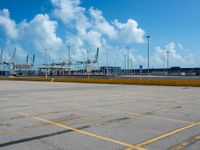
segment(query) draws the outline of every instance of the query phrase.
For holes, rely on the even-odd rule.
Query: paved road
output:
[[[115,79],[126,79],[141,80],[139,79],[148,80],[200,80],[200,76],[163,76],[147,75],[127,75],[115,76],[111,75],[107,76],[101,75],[69,75],[65,76],[48,76],[48,78],[87,78],[104,79],[108,78]],[[38,78],[45,78],[45,76],[31,76],[29,77]]]
[[[0,150],[56,150],[125,150],[138,149],[163,150],[168,149],[173,150],[177,149],[200,150],[200,88],[190,87],[145,86],[125,85],[91,84],[65,83],[37,82],[11,81],[0,81]]]

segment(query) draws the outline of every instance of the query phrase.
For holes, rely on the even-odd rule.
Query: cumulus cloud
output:
[[[86,57],[88,49],[93,49],[96,47],[102,47],[103,51],[102,53],[109,53],[107,54],[113,58],[109,60],[111,60],[113,64],[122,63],[124,58],[123,54],[116,50],[118,46],[126,44],[128,45],[134,43],[143,43],[144,39],[145,31],[141,28],[136,20],[132,19],[128,19],[127,22],[121,22],[117,20],[111,21],[106,20],[101,10],[92,7],[88,9],[88,10],[81,6],[80,0],[50,0],[54,8],[52,11],[54,17],[62,22],[65,26],[66,30],[72,31],[72,34],[66,35],[66,43],[72,45],[74,57],[78,59],[83,58],[83,54]],[[151,65],[157,67],[162,67],[166,60],[166,51],[170,51],[170,59],[171,65],[193,65],[194,63],[193,58],[195,57],[191,54],[185,55],[179,53],[179,50],[183,48],[181,44],[178,44],[178,49],[175,43],[171,42],[163,48],[159,47],[155,47],[154,52],[155,52],[151,57]],[[137,53],[130,56],[136,66],[143,64],[145,67],[147,57]]]
[[[52,5],[55,7],[53,11],[53,15],[58,19],[62,21],[66,26],[67,28],[71,28],[77,31],[77,35],[83,42],[86,41],[87,43],[89,38],[90,39],[92,40],[88,43],[94,43],[92,44],[99,43],[95,46],[102,45],[103,45],[102,41],[104,40],[108,41],[105,43],[114,42],[123,43],[127,44],[134,43],[140,43],[145,42],[143,38],[145,33],[143,29],[139,28],[138,24],[135,20],[131,19],[128,20],[127,23],[122,23],[116,20],[117,21],[107,21],[105,17],[103,15],[102,11],[99,10],[92,7],[87,10],[84,8],[80,6],[80,0],[51,0]],[[90,36],[92,34],[94,35],[94,39],[86,36]],[[68,37],[68,41],[71,38],[71,37]],[[74,35],[72,36],[74,39]]]
[[[17,30],[15,21],[14,21],[10,18],[10,14],[8,9],[2,9],[4,10],[0,10],[0,26],[1,26],[3,27],[5,31],[7,36],[9,37],[7,38],[11,38],[16,39],[18,36],[18,32]]]
[[[130,19],[126,22],[128,23],[122,23],[117,20],[116,19],[114,23],[118,30],[118,39],[119,37],[120,41],[123,41],[128,44],[134,42],[138,43],[142,43],[144,42],[144,38],[145,32],[144,30],[138,27],[138,23],[134,20],[132,19]]]
[[[92,26],[93,28],[102,34],[104,34],[108,36],[110,39],[111,37],[111,39],[116,37],[116,30],[113,25],[110,24],[103,16],[101,11],[97,9],[91,8],[89,9],[89,13],[91,16],[91,20],[93,25]]]
[[[21,44],[15,43],[10,42],[12,41],[7,40],[4,47],[3,60],[3,61],[8,62],[12,59],[13,54],[15,47],[17,51],[16,56],[16,61],[19,63],[24,63],[27,55],[28,55],[28,51],[24,49],[19,45]]]
[[[82,16],[85,10],[85,9],[79,6],[80,5],[80,1],[78,0],[51,0],[52,5],[56,8],[53,11],[53,13],[54,15],[65,23],[67,24],[74,20],[80,19],[78,18],[81,16]]]
[[[174,42],[172,42],[168,44],[163,48],[159,47],[155,47],[155,51],[154,55],[152,59],[153,63],[154,66],[158,67],[162,65],[164,62],[164,66],[165,66],[167,57],[167,50],[169,53],[169,60],[170,66],[195,66],[194,55],[190,53],[186,55],[184,55],[179,52],[180,50],[179,46],[181,45],[179,44],[176,45]]]
[[[57,19],[61,20],[64,24],[68,25],[68,27],[75,28],[77,29],[79,33],[84,34],[85,34],[86,30],[90,27],[90,23],[85,15],[85,8],[81,7],[80,4],[80,0],[51,0],[51,2],[54,7],[53,14]]]
[[[23,22],[23,24],[21,24],[21,31],[23,34],[22,36],[25,38],[25,37],[29,37],[31,39],[30,42],[31,43],[40,51],[45,49],[46,48],[53,48],[51,49],[55,51],[58,50],[62,45],[62,40],[61,38],[57,36],[56,31],[57,26],[57,22],[55,21],[50,20],[49,16],[46,14],[38,14],[29,22]],[[26,39],[22,39],[25,40],[27,40]]]
[[[44,51],[45,48],[49,49],[49,55],[53,56],[57,55],[57,51],[62,47],[62,40],[61,38],[57,36],[56,32],[57,26],[57,21],[52,21],[47,14],[39,14],[34,17],[29,23],[25,20],[17,24],[10,17],[8,9],[3,9],[0,13],[0,25],[5,29],[5,33],[7,36],[4,43],[4,49],[12,49],[17,48],[17,56],[21,58],[24,57],[23,52],[30,51],[33,53],[37,53],[39,55],[43,54],[45,50]],[[8,51],[4,51],[4,56],[11,55]],[[26,49],[28,50],[23,50]]]
[[[10,17],[10,13],[8,9],[0,10],[0,26],[5,32],[6,37],[5,44],[5,49],[12,49],[17,46],[19,55],[25,57],[24,53],[28,53],[27,51],[33,53],[37,53],[40,57],[44,56],[45,48],[49,49],[48,54],[54,59],[60,57],[65,61],[67,57],[67,45],[70,45],[72,50],[72,57],[76,60],[81,60],[86,59],[89,50],[90,56],[94,56],[97,47],[101,47],[101,53],[107,53],[109,56],[109,64],[124,66],[124,55],[118,48],[118,46],[130,45],[133,43],[143,43],[145,32],[139,25],[137,21],[133,19],[129,19],[125,22],[121,22],[118,20],[108,21],[104,16],[102,11],[93,7],[87,9],[81,6],[80,0],[50,0],[53,8],[50,14],[38,14],[29,21],[25,19],[21,22],[17,23],[12,19]],[[170,62],[171,66],[176,66],[181,65],[190,66],[195,64],[193,54],[184,55],[179,52],[179,50],[184,49],[182,45],[171,42],[162,48],[158,46],[154,48],[154,53],[151,57],[151,66],[162,67],[162,65],[166,60],[166,51],[170,51]],[[139,52],[134,54],[130,53],[130,57],[136,69],[141,64],[146,65],[146,56],[142,56]],[[102,62],[106,63],[106,57],[102,55]],[[62,38],[57,34],[58,30],[61,35],[62,33]]]
[[[98,47],[101,47],[101,34],[99,32],[93,31],[88,32],[86,35],[86,39],[85,37],[86,42],[90,45],[94,45]]]

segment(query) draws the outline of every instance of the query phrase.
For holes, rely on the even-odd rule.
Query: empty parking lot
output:
[[[125,85],[94,84],[68,83],[40,82],[10,81],[0,81],[0,149],[5,150],[22,150],[33,149],[44,150],[42,149],[52,150],[56,149],[61,150],[98,150],[107,149],[111,150],[152,149],[164,150],[167,149],[176,150],[183,149],[200,150],[200,87],[194,87],[153,86]]]

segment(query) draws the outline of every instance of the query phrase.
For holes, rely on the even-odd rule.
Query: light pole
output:
[[[106,54],[107,58],[107,72],[106,73],[108,78],[108,73],[110,72],[108,72],[109,70],[108,62],[109,64],[108,59],[108,53]]]
[[[146,36],[148,44],[147,45],[147,62],[148,72],[148,76],[150,72],[149,71],[150,64],[149,63],[149,54],[150,56],[149,48],[149,44],[150,36],[148,35]]]
[[[163,62],[163,70],[165,74],[165,54],[162,60]]]
[[[132,72],[133,68],[133,64],[132,59],[130,60],[131,66],[131,71],[130,72],[132,76],[133,72],[133,70]]]
[[[1,49],[0,59],[1,71],[1,75],[3,75],[3,49]]]
[[[129,65],[129,47],[127,47],[127,65],[128,75],[129,73],[129,68],[130,70]]]
[[[71,65],[71,58],[70,54],[71,56],[70,49],[71,48],[70,45],[66,46],[68,47],[68,66],[69,72],[68,72],[70,76],[71,72],[71,67],[70,69]]]
[[[169,53],[171,52],[167,51],[166,54],[167,52],[167,73],[168,75],[169,67]]]
[[[126,75],[126,55],[124,55],[125,60],[124,63],[124,75]]]
[[[47,56],[47,49],[45,49],[45,60],[46,66],[45,64],[46,68],[45,75],[47,79],[48,75],[48,73],[47,70],[48,72],[47,67],[47,62],[48,64],[47,59],[48,59]]]

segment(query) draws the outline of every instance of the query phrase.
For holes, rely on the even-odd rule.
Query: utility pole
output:
[[[68,45],[68,64],[69,74],[71,74],[71,67],[70,69],[71,65],[71,57],[70,54],[71,56],[70,49],[71,48],[70,45]]]
[[[16,53],[16,49],[15,47],[13,54],[13,61],[12,59],[13,63],[12,61],[13,67],[13,72],[15,68],[15,63]]]
[[[132,59],[130,59],[131,67],[131,76],[133,73],[133,63]]]
[[[147,61],[148,73],[149,76],[150,70],[149,71],[150,65],[149,60],[150,62],[149,58],[150,60],[149,56],[150,57],[149,44],[150,36],[148,34],[146,37],[147,39],[147,43],[148,41],[147,46]]]
[[[130,69],[129,66],[129,47],[127,47],[127,63],[128,75],[130,73],[129,70]]]
[[[124,65],[124,75],[126,75],[126,66],[127,60],[126,59],[126,55],[124,55],[125,60]]]
[[[108,51],[106,57],[107,55],[107,73],[106,71],[107,74],[107,78],[108,76],[109,71],[108,60]]]
[[[171,52],[167,51],[166,54],[167,52],[167,75],[169,72],[169,53]]]
[[[163,60],[163,70],[165,73],[165,55],[162,60]]]
[[[47,55],[47,47],[45,50],[45,60],[46,66],[45,64],[46,68],[45,75],[47,79],[48,76],[48,72],[47,65],[48,61],[47,58],[48,60]]]

